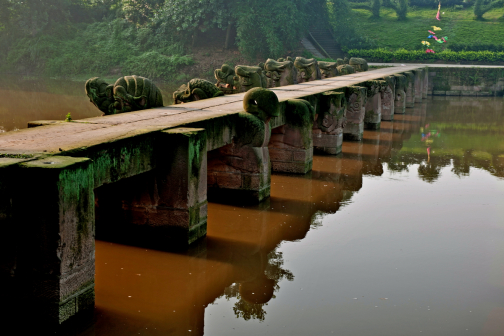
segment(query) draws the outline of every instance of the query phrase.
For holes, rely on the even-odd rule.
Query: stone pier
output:
[[[382,115],[381,120],[384,121],[392,121],[394,117],[395,109],[394,103],[395,101],[395,86],[396,80],[395,76],[387,76],[383,78],[387,83],[385,87],[381,92],[381,97],[382,107],[381,111]]]
[[[366,129],[379,129],[381,124],[382,116],[382,98],[381,100],[382,92],[384,91],[387,84],[384,80],[375,80],[364,83],[367,89],[367,101],[365,107],[365,111],[364,124]]]
[[[397,114],[404,114],[406,109],[406,93],[408,80],[406,76],[403,74],[395,74],[394,76],[396,80],[395,83],[395,92],[394,113]]]
[[[346,121],[343,129],[344,139],[354,141],[360,141],[362,138],[364,130],[365,107],[367,102],[367,91],[366,87],[358,86],[349,86],[344,90],[346,98],[348,102],[345,113]]]
[[[409,108],[414,107],[416,94],[416,88],[415,84],[416,80],[415,79],[416,77],[414,72],[412,71],[403,72],[407,79],[406,94],[406,107]]]
[[[313,145],[315,150],[328,154],[335,155],[340,153],[342,149],[343,135],[343,125],[345,121],[346,100],[343,92],[335,92],[330,91],[322,93],[320,98],[319,111],[313,126]]]

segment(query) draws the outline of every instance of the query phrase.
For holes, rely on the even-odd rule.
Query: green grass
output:
[[[422,48],[421,41],[426,39],[440,51],[440,46],[449,48],[450,43],[471,43],[475,42],[501,44],[504,33],[504,22],[502,18],[504,14],[504,8],[498,8],[486,13],[482,22],[474,19],[473,7],[465,9],[442,8],[440,12],[445,12],[440,21],[436,20],[437,9],[415,9],[411,8],[406,21],[398,21],[395,12],[390,9],[382,9],[380,19],[370,19],[371,12],[363,10],[354,10],[356,18],[356,28],[359,33],[368,37],[377,43],[377,47],[385,48],[393,50],[404,48],[410,50]],[[429,29],[432,30],[432,26],[442,27],[442,31],[436,33],[440,36],[448,36],[448,43],[441,45],[437,43],[432,39],[427,39]]]

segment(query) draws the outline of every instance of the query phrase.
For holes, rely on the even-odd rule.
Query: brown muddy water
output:
[[[96,240],[96,307],[94,324],[79,335],[350,335],[402,336],[409,335],[504,335],[504,102],[502,98],[431,97],[391,122],[383,122],[380,131],[365,131],[363,142],[344,142],[342,155],[334,156],[314,156],[313,172],[306,175],[272,175],[271,199],[258,205],[246,207],[209,203],[208,236],[188,251],[174,252],[123,245],[117,242]],[[64,115],[69,108],[80,111],[82,93],[73,100],[65,93],[70,83],[50,98],[35,98],[36,94],[26,90],[15,95],[23,100],[8,106],[37,106],[28,119],[48,119],[45,110],[57,106]],[[18,115],[2,115],[0,125],[6,128],[22,124]],[[99,115],[89,105],[81,116]],[[28,98],[40,101],[30,103]]]

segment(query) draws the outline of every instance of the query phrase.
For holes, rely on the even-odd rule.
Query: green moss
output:
[[[32,158],[35,156],[32,154],[5,154],[0,153],[0,158],[4,158],[21,159],[27,159]]]

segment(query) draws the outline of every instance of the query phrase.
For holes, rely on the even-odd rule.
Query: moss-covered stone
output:
[[[210,98],[217,97],[225,94],[214,85],[210,82],[204,79],[194,78],[189,81],[188,83],[181,86],[173,93],[173,97],[175,104],[184,103]]]
[[[235,72],[238,78],[238,84],[237,88],[238,92],[245,92],[253,88],[267,88],[267,79],[263,71],[260,67],[254,66],[237,65],[235,68]]]
[[[161,92],[151,80],[140,76],[133,75],[119,78],[114,85],[110,85],[100,78],[96,77],[89,79],[85,84],[85,91],[91,102],[105,114],[114,114],[163,106],[163,102]]]

